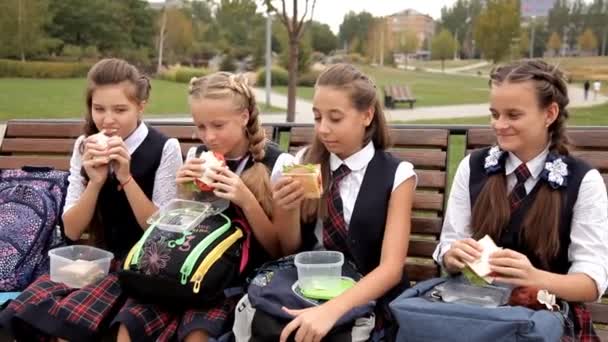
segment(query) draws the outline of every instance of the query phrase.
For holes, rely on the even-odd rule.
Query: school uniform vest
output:
[[[273,259],[266,251],[252,233],[250,241],[249,258],[248,265],[243,273],[248,274],[254,271],[254,269],[266,262]],[[265,155],[261,163],[265,165],[270,175],[275,164],[279,156],[283,153],[277,144],[271,141],[267,140],[265,146]],[[235,215],[241,215],[240,210],[231,204],[225,213],[230,217],[236,217]],[[255,161],[250,156],[243,170],[244,171],[254,165]],[[202,145],[197,147],[196,153],[197,157],[202,152],[207,150],[206,146]],[[230,167],[231,171],[235,172],[238,165],[233,166],[235,167]],[[244,216],[242,219],[246,219]]]
[[[114,253],[116,258],[120,259],[124,257],[130,249],[141,237],[143,230],[138,223],[124,191],[118,189],[120,183],[112,173],[108,178],[101,190],[98,199],[98,205],[101,215],[100,219],[104,229],[104,239],[107,248]],[[156,172],[160,164],[165,143],[169,138],[152,128],[148,126],[148,134],[140,145],[131,155],[130,170],[133,179],[142,190],[148,199],[152,200]]]
[[[377,149],[372,159],[368,165],[356,200],[348,229],[348,247],[359,272],[364,275],[370,272],[379,265],[388,208],[394,182],[395,174],[400,161],[387,152]],[[302,250],[312,250],[317,243],[317,239],[314,233],[316,221],[301,224],[302,241]]]
[[[577,199],[580,186],[585,174],[592,168],[582,160],[572,157],[564,157],[563,160],[568,166],[567,187],[561,187],[553,191],[559,191],[562,197],[562,207],[559,230],[560,240],[560,248],[558,254],[549,264],[548,269],[542,266],[531,247],[527,246],[525,241],[520,238],[520,231],[526,215],[538,193],[539,187],[545,180],[540,178],[534,187],[523,200],[519,206],[511,215],[509,223],[504,228],[496,242],[498,246],[511,249],[526,255],[535,267],[555,273],[566,274],[571,264],[568,259],[568,248],[571,242],[570,237],[573,208]],[[489,147],[472,152],[470,159],[470,167],[469,192],[472,209],[488,178],[485,172],[484,163]]]

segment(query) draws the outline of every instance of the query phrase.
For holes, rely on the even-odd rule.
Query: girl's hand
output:
[[[301,203],[304,198],[304,188],[300,182],[290,177],[281,177],[274,185],[272,190],[273,196],[273,201],[280,207],[285,210],[293,210],[299,208]]]
[[[191,182],[198,178],[202,177],[204,169],[203,165],[205,160],[198,158],[191,158],[186,161],[180,168],[177,173],[176,178],[176,183],[181,184]]]
[[[214,166],[210,169],[214,172],[209,173],[209,177],[214,182],[208,185],[214,188],[214,194],[218,197],[229,200],[236,205],[243,208],[246,203],[251,200],[257,202],[250,190],[243,182],[239,176],[228,169],[228,167],[222,167]]]
[[[478,242],[471,238],[460,240],[458,240],[452,243],[451,248],[444,254],[443,259],[444,267],[449,271],[453,272],[461,270],[466,266],[466,262],[472,262],[481,257],[482,247]]]
[[[504,249],[499,251],[495,252],[490,255],[489,263],[491,267],[492,272],[496,274],[495,281],[498,282],[511,284],[519,286],[531,286],[535,287],[542,283],[542,271],[534,267],[529,260],[527,256],[518,252],[508,249]]]
[[[117,136],[111,136],[108,141],[108,156],[111,161],[114,161],[113,166],[113,170],[115,175],[117,179],[121,184],[127,181],[131,177],[130,168],[130,163],[131,157],[125,144],[121,137]]]
[[[290,335],[297,330],[294,340],[297,342],[317,342],[322,340],[331,329],[339,318],[340,314],[332,311],[329,305],[325,304],[315,307],[299,310],[292,310],[285,308],[282,309],[294,317],[294,318],[290,323],[285,326],[280,336],[280,342],[286,342]]]
[[[85,145],[84,152],[82,156],[82,164],[89,179],[89,182],[98,185],[104,184],[108,176],[109,169],[108,165],[110,160],[109,159],[107,149],[102,147],[96,143],[96,140],[89,137],[85,141]]]

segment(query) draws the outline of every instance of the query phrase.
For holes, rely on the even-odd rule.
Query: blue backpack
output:
[[[564,302],[560,303],[561,311],[540,310],[536,311],[525,307],[504,305],[508,299],[509,291],[505,301],[496,307],[490,307],[477,304],[458,302],[442,299],[441,285],[451,282],[462,282],[462,278],[434,278],[417,284],[403,293],[389,305],[392,312],[399,326],[397,340],[412,342],[421,341],[482,342],[531,341],[539,342],[559,341],[564,333],[570,331],[570,323],[568,319],[568,304]],[[485,302],[489,297],[484,294],[477,299]]]
[[[17,170],[0,170],[0,291],[21,291],[39,276],[49,272],[49,265],[48,250],[62,243],[61,232],[59,227],[67,185],[68,172],[54,170],[47,168],[37,168],[27,167]]]

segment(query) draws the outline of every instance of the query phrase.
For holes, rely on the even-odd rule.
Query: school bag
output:
[[[250,228],[236,209],[231,207],[228,211],[205,218],[196,228],[183,232],[174,232],[161,229],[151,225],[125,258],[123,270],[119,271],[119,279],[125,293],[145,303],[157,304],[167,308],[179,310],[189,308],[196,308],[232,295],[231,289],[239,284],[238,280],[248,263],[249,251]]]
[[[497,301],[494,293],[486,291],[491,289],[478,288],[478,291],[484,291],[474,300],[466,298],[460,294],[467,288],[458,286],[467,281],[462,277],[450,277],[446,278],[434,278],[419,283],[404,292],[391,302],[389,306],[399,326],[397,340],[405,340],[415,342],[429,341],[480,342],[490,341],[495,342],[518,341],[540,342],[559,341],[564,333],[571,331],[571,323],[567,317],[569,308],[567,302],[560,302],[560,311],[533,310],[526,307],[505,305],[511,290],[507,291],[506,302],[504,298]]]
[[[239,302],[235,310],[235,319],[233,331],[236,342],[247,341],[253,342],[272,341],[278,341],[283,329],[293,318],[281,308],[286,307],[292,309],[303,309],[320,305],[323,301],[304,297],[295,284],[298,278],[293,256],[288,256],[278,260],[266,263],[257,270],[256,274],[249,282],[247,293]],[[375,301],[352,309],[339,319],[323,340],[327,342],[365,341],[369,340],[375,324],[375,317],[374,313]],[[354,265],[347,261],[343,267],[343,275],[358,281],[362,276],[355,269]],[[293,334],[289,340],[293,342]]]
[[[49,168],[25,167],[21,169],[12,169],[0,170],[0,291],[19,291],[24,289],[39,276],[49,272],[48,250],[62,244],[61,223],[61,218],[68,181],[69,173]]]

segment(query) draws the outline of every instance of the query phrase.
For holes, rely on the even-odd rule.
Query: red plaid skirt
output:
[[[106,331],[114,315],[122,305],[122,292],[117,277],[111,274],[95,283],[80,289],[71,288],[61,283],[52,282],[48,275],[40,277],[20,294],[15,300],[11,301],[7,307],[0,315],[0,324],[5,327],[19,340],[44,340],[50,336],[73,340],[85,340],[97,337],[99,332]]]
[[[564,342],[602,342],[596,333],[593,325],[590,311],[584,304],[578,303],[569,303],[570,307],[570,313],[569,317],[572,321],[570,325],[566,327],[566,331],[561,341]]]
[[[212,337],[218,337],[230,331],[234,318],[234,310],[240,297],[236,296],[228,298],[205,309],[190,310],[183,312],[173,312],[167,311],[155,305],[138,303],[135,299],[129,299],[120,311],[112,324],[125,324],[130,336],[133,342],[144,341],[182,341],[191,333],[197,330],[203,330]]]

